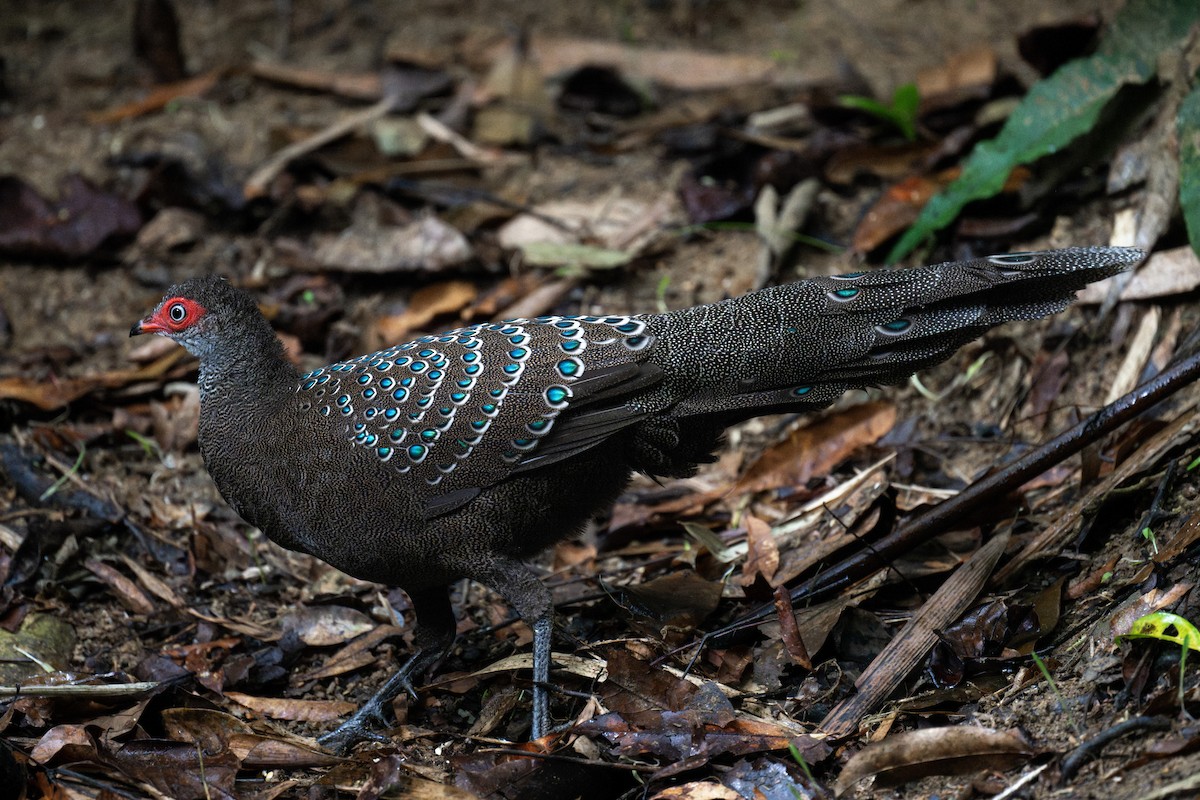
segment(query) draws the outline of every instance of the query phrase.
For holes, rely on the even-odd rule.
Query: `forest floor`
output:
[[[536,562],[557,603],[555,733],[529,744],[529,629],[485,586],[456,586],[459,638],[414,698],[397,697],[390,745],[366,744],[346,759],[322,752],[313,739],[353,711],[409,652],[413,617],[404,592],[352,579],[313,558],[282,550],[239,519],[218,495],[196,448],[196,363],[170,341],[126,336],[176,280],[216,272],[253,291],[302,369],[471,322],[548,313],[646,313],[706,303],[801,278],[875,268],[908,217],[881,219],[880,199],[956,163],[1039,74],[1026,58],[1043,30],[1085,51],[1116,2],[630,2],[546,4],[331,0],[311,3],[177,2],[178,48],[164,3],[90,3],[8,4],[0,19],[0,686],[24,690],[0,701],[0,786],[24,788],[3,797],[311,797],[713,798],[874,797],[1200,797],[1200,679],[1176,644],[1114,638],[1142,614],[1166,610],[1195,621],[1200,502],[1194,477],[1196,393],[1189,389],[882,568],[839,595],[789,606],[785,590],[1074,424],[1167,365],[1200,317],[1186,291],[1100,308],[1101,291],[1053,318],[999,327],[908,385],[852,392],[819,416],[773,416],[738,425],[696,477],[662,484],[637,476],[613,510]],[[1139,189],[1105,192],[1106,160],[1078,167],[1030,204],[1017,191],[977,209],[920,260],[945,261],[1000,252],[1110,243],[1115,219],[1145,200]],[[890,665],[896,688],[834,735],[829,721],[859,689],[857,678],[959,569],[990,558],[989,543],[1004,545],[931,651]],[[909,81],[922,87],[922,127],[911,144],[877,118],[838,105],[841,94],[887,98]],[[797,624],[770,619],[699,649],[698,639],[772,602]]]

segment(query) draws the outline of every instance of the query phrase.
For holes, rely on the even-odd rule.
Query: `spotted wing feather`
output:
[[[296,391],[307,394],[311,410],[340,426],[351,445],[370,449],[380,461],[413,478],[411,485],[424,496],[430,516],[445,513],[466,503],[480,491],[528,465],[549,463],[593,446],[637,420],[638,415],[623,411],[602,424],[587,425],[587,408],[608,407],[598,401],[647,386],[660,374],[646,359],[653,339],[645,333],[645,322],[633,317],[552,316],[477,325],[429,336],[312,371],[302,376]],[[585,424],[558,426],[577,405]],[[544,455],[536,458],[544,442],[557,443]]]

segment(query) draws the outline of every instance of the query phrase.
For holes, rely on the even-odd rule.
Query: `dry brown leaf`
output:
[[[852,241],[852,252],[862,254],[869,253],[913,223],[931,197],[947,185],[954,176],[950,174],[941,174],[937,176],[913,176],[889,187],[871,207],[863,217],[856,229]]]
[[[39,382],[20,377],[0,378],[0,400],[16,400],[28,403],[42,410],[53,410],[64,406],[94,391],[101,389],[116,389],[140,382],[159,380],[188,355],[182,348],[174,347],[167,354],[147,366],[134,370],[119,370],[91,375],[80,378],[60,378]]]
[[[352,99],[367,100],[375,100],[383,97],[383,85],[381,77],[378,72],[344,73],[302,68],[271,62],[259,61],[251,64],[250,71],[255,77],[283,85],[314,91],[328,92]]]
[[[288,768],[295,769],[330,766],[344,759],[317,750],[312,746],[298,741],[252,733],[231,734],[227,742],[228,746],[242,762],[243,769],[265,769]]]
[[[774,593],[774,603],[782,641],[786,651],[793,662],[805,669],[811,669],[813,665],[809,654],[802,637],[791,602],[790,592],[783,586],[777,586]]]
[[[93,559],[85,562],[85,567],[110,588],[121,604],[133,613],[148,616],[155,613],[156,608],[152,601],[147,597],[135,583],[108,564]]]
[[[1127,635],[1132,629],[1133,623],[1141,617],[1174,605],[1194,588],[1193,583],[1178,583],[1165,590],[1153,589],[1122,608],[1110,618],[1110,628],[1115,636]]]
[[[966,90],[978,89],[984,91],[989,90],[996,78],[997,68],[997,54],[989,47],[979,47],[953,54],[941,64],[917,72],[916,84],[921,98],[925,101],[938,95],[951,94],[957,95]]]
[[[88,121],[97,125],[110,124],[142,116],[162,109],[170,102],[183,97],[199,97],[214,87],[223,74],[223,70],[215,70],[193,78],[157,87],[140,100],[103,111],[88,113]]]
[[[293,721],[316,722],[328,722],[340,719],[357,710],[357,704],[344,701],[323,701],[257,697],[237,692],[225,692],[225,697],[268,718]]]
[[[475,301],[478,293],[476,287],[468,281],[452,280],[424,286],[413,293],[407,309],[401,314],[380,318],[376,324],[376,335],[379,341],[390,343],[405,341],[414,330],[422,329],[437,316],[459,311]]]
[[[352,640],[326,660],[322,667],[300,675],[293,675],[292,685],[299,685],[308,681],[331,677],[362,668],[375,663],[380,659],[371,651],[385,639],[403,633],[399,627],[391,625],[380,625],[369,632]]]
[[[560,37],[534,37],[531,44],[531,56],[540,62],[545,74],[554,75],[584,66],[611,66],[625,74],[683,90],[706,90],[767,82],[778,70],[777,64],[766,58],[733,54],[724,54],[685,49],[653,49],[591,39]]]
[[[344,674],[376,664],[380,659],[369,651],[362,651],[330,659],[322,667],[300,675],[294,675],[291,681],[292,685],[297,685],[313,680],[320,680]]]
[[[424,216],[418,220],[404,226],[363,225],[349,227],[339,234],[314,237],[316,244],[311,266],[355,273],[420,272],[431,273],[464,263],[473,255],[471,245],[461,232],[433,216]],[[309,262],[298,262],[298,266],[309,267]]]
[[[861,254],[870,252],[911,224],[919,214],[931,197],[959,176],[960,169],[952,168],[933,175],[912,176],[889,187],[864,216],[855,232],[852,243],[852,252]],[[1028,180],[1031,173],[1027,168],[1019,167],[1011,172],[1003,188],[1003,192],[1013,192]]]
[[[91,760],[96,756],[95,740],[86,732],[84,725],[74,724],[64,724],[55,726],[42,735],[30,753],[30,759],[44,766],[50,766],[61,753],[63,763],[81,762]]]
[[[589,202],[570,200],[556,200],[538,205],[526,213],[519,214],[502,226],[498,233],[499,244],[508,249],[520,249],[525,245],[544,242],[562,244],[576,243],[585,240],[594,241],[607,248],[626,249],[635,237],[632,233],[642,231],[647,219],[663,220],[667,218],[671,204],[664,204],[662,198],[652,203],[629,197],[608,197]]]
[[[747,532],[748,556],[743,565],[739,582],[743,586],[751,586],[760,575],[768,584],[771,584],[780,563],[780,554],[769,524],[755,516],[747,514],[743,519]]]
[[[780,564],[772,585],[785,584],[830,556],[876,525],[880,514],[877,501],[890,486],[885,466],[895,458],[893,453],[857,475],[809,501],[790,518],[775,525],[773,531],[780,554]]]
[[[743,796],[738,792],[721,784],[705,781],[684,784],[668,788],[654,795],[650,800],[742,800]]]
[[[217,615],[206,614],[190,607],[183,609],[190,615],[208,622],[219,625],[229,630],[267,642],[277,641],[282,637],[278,629],[265,626],[247,617],[224,617]]]
[[[766,451],[746,472],[737,486],[739,492],[757,492],[787,486],[803,486],[811,477],[825,475],[860,447],[875,443],[895,425],[896,407],[889,402],[875,401],[862,404],[797,428],[785,440]]]
[[[882,741],[869,745],[851,758],[836,781],[835,792],[839,797],[860,780],[873,776],[881,783],[891,785],[915,780],[931,775],[968,774],[990,769],[1006,769],[1027,760],[1037,752],[1018,730],[1002,731],[965,725],[904,732],[893,735]]]
[[[321,647],[342,644],[376,627],[374,622],[362,612],[346,606],[306,606],[286,615],[280,622],[284,631],[293,631],[302,642],[311,646]]]
[[[185,604],[184,600],[176,594],[171,587],[148,571],[145,567],[122,553],[121,557],[124,564],[134,573],[141,584],[152,594],[175,608],[182,608]]]

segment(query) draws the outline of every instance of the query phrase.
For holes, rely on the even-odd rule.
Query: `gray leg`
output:
[[[547,615],[533,624],[534,640],[533,692],[532,726],[531,739],[539,739],[548,732],[549,722],[549,674],[552,650],[553,609]]]
[[[341,754],[349,751],[358,742],[368,740],[386,742],[390,740],[376,731],[388,727],[386,709],[391,700],[404,691],[417,698],[412,679],[418,678],[443,657],[453,641],[456,628],[455,620],[447,589],[441,587],[409,595],[417,616],[417,630],[414,640],[415,651],[393,676],[368,699],[354,714],[335,730],[319,738],[320,744],[333,752]]]
[[[472,573],[472,577],[486,584],[501,594],[525,622],[530,625],[534,633],[532,738],[537,739],[546,734],[549,726],[548,692],[551,657],[551,638],[553,622],[553,607],[549,591],[535,574],[518,560],[499,557],[485,568]]]

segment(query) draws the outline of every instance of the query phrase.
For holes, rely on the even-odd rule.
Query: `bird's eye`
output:
[[[187,317],[187,311],[185,307],[182,303],[175,303],[168,308],[168,314],[173,323],[180,323]]]

